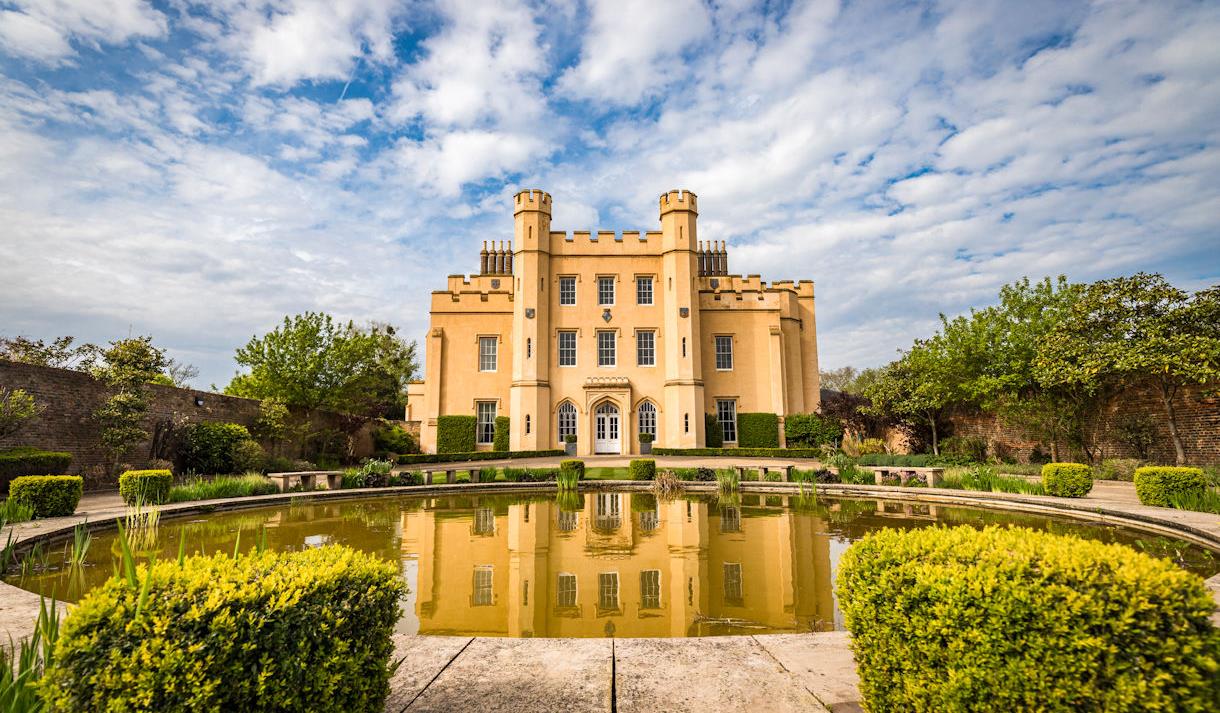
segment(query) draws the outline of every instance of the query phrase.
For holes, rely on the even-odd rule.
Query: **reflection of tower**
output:
[[[661,504],[668,542],[669,561],[668,572],[668,600],[670,607],[670,619],[669,636],[679,637],[687,635],[694,623],[696,614],[708,612],[708,600],[701,583],[706,581],[708,524],[706,504],[677,499]]]
[[[834,616],[831,577],[830,548],[830,538],[827,524],[823,519],[811,514],[788,514],[793,521],[792,534],[792,559],[795,569],[795,589],[797,598],[795,612],[799,624],[813,626],[820,630],[832,629]]]
[[[507,521],[508,587],[506,594],[508,615],[507,630],[508,636],[548,636],[546,610],[552,596],[547,569],[550,525],[554,504],[550,502],[526,503],[509,505]]]

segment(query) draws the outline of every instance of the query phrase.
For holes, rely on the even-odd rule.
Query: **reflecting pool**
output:
[[[262,538],[274,550],[296,550],[339,542],[397,563],[409,587],[398,627],[402,633],[526,637],[674,637],[821,631],[844,627],[831,589],[838,560],[850,544],[878,527],[911,528],[939,524],[1012,524],[1134,546],[1207,577],[1220,570],[1220,557],[1210,551],[1181,541],[1124,529],[1036,515],[887,501],[780,496],[687,497],[665,502],[646,494],[594,491],[555,499],[554,495],[383,497],[293,504],[161,521],[153,539],[141,547],[141,558],[175,559],[183,531],[188,552],[246,551]],[[67,564],[70,542],[45,547],[22,572],[9,572],[8,583],[71,602],[112,575],[119,552],[114,532],[96,534],[83,565]]]

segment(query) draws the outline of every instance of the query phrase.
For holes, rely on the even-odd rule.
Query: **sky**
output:
[[[977,0],[966,2],[777,2],[657,0],[395,2],[390,0],[216,0],[0,0],[0,336],[74,336],[97,343],[147,333],[174,358],[200,367],[196,386],[225,385],[234,373],[233,350],[290,314],[319,309],[343,319],[386,321],[422,339],[431,291],[444,288],[446,274],[476,272],[481,241],[512,238],[511,196],[521,187],[540,187],[553,194],[555,230],[657,230],[657,196],[678,187],[700,195],[699,237],[728,242],[731,272],[816,281],[820,367],[879,366],[949,315],[994,302],[999,286],[1024,277],[1065,274],[1077,282],[1153,270],[1189,290],[1220,281],[1220,2]]]

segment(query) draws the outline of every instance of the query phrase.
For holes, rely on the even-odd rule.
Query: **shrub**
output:
[[[1133,481],[1135,470],[1141,466],[1142,462],[1138,459],[1117,458],[1113,459],[1104,459],[1095,471],[1095,479],[1112,480],[1129,482]]]
[[[503,470],[506,480],[513,482],[542,482],[555,479],[559,471],[554,468],[504,468]]]
[[[822,454],[821,449],[794,448],[653,448],[654,455],[712,456],[763,457],[788,458],[819,458]]]
[[[476,430],[477,420],[475,416],[461,415],[448,415],[437,417],[437,453],[463,453],[476,451]]]
[[[630,479],[640,481],[650,481],[655,479],[656,473],[656,464],[655,460],[649,459],[635,459],[630,462],[629,469]]]
[[[391,640],[404,585],[394,566],[347,547],[327,546],[287,554],[264,552],[233,559],[220,554],[141,566],[132,578],[116,577],[86,595],[63,622],[53,661],[38,688],[51,710],[327,710],[380,711],[389,690]]]
[[[64,473],[72,463],[71,453],[47,451],[31,447],[20,447],[0,451],[0,488],[7,489],[9,483],[13,478],[31,475]]]
[[[173,481],[172,473],[168,470],[130,470],[121,474],[119,478],[119,493],[126,504],[133,505],[138,502],[148,504],[162,504],[167,500]]]
[[[876,438],[865,438],[857,446],[857,450],[860,455],[868,455],[885,453],[885,446],[883,440]]]
[[[564,443],[577,443],[577,438],[576,434],[567,434],[564,438]]]
[[[651,443],[656,439],[653,433],[644,432],[639,434],[639,442],[643,444]]]
[[[262,471],[264,467],[264,452],[261,445],[253,439],[246,439],[235,444],[232,451],[232,472]]]
[[[1170,507],[1173,498],[1190,498],[1201,497],[1207,488],[1207,481],[1202,469],[1190,467],[1145,466],[1136,470],[1134,476],[1135,488],[1140,502],[1145,505],[1165,507]]]
[[[494,421],[493,444],[493,451],[504,452],[510,450],[510,418],[506,416],[497,416]]]
[[[70,515],[74,513],[83,493],[83,479],[79,476],[57,475],[19,476],[10,482],[9,498],[14,504],[30,508],[34,517],[56,517]]]
[[[381,453],[394,454],[418,453],[418,445],[414,436],[398,425],[388,425],[373,430],[372,435],[375,450]]]
[[[822,445],[835,443],[842,438],[843,432],[841,424],[835,419],[814,413],[806,414],[791,414],[786,416],[784,427],[786,444],[790,447],[816,448]]]
[[[423,473],[416,471],[403,471],[389,476],[389,485],[394,486],[418,486],[424,484],[424,477]],[[494,473],[494,468],[484,470],[484,474],[490,469]]]
[[[235,423],[204,422],[191,425],[183,429],[182,440],[179,445],[179,459],[181,471],[214,474],[224,474],[238,472],[239,467],[249,464],[237,462],[239,458],[248,458],[249,454],[248,446],[239,445],[246,441],[252,441],[250,434],[246,427]],[[244,453],[239,456],[238,449],[243,449]]]
[[[705,445],[709,448],[723,448],[723,431],[716,414],[710,413],[705,413]]]
[[[964,436],[952,436],[941,440],[940,445],[940,450],[943,455],[956,456],[974,462],[982,462],[986,460],[987,452],[987,442],[983,438]]]
[[[488,460],[515,459],[558,456],[566,455],[564,450],[555,449],[553,450],[496,452],[492,451],[484,451],[451,453],[400,455],[396,461],[403,465],[471,461]]]
[[[167,501],[173,503],[202,500],[243,497],[273,494],[279,492],[278,486],[272,481],[259,473],[252,473],[242,476],[223,476],[210,479],[199,478],[180,486],[174,486],[169,490]]]
[[[866,709],[876,710],[1212,711],[1220,686],[1220,632],[1207,620],[1215,607],[1200,578],[1172,564],[1123,546],[1019,528],[880,530],[855,543],[840,559],[836,589],[850,633]]]
[[[1048,495],[1064,497],[1082,497],[1088,494],[1094,486],[1090,467],[1084,464],[1070,463],[1048,463],[1042,467],[1042,485]]]
[[[583,480],[585,476],[585,465],[584,461],[576,459],[567,459],[559,462],[559,470],[563,472],[575,472],[577,480]]]
[[[779,448],[779,422],[777,414],[771,413],[738,413],[737,418],[738,434],[738,446],[745,448]]]

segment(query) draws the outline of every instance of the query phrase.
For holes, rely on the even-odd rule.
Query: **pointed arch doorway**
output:
[[[621,413],[619,407],[611,401],[605,401],[596,407],[594,417],[594,454],[621,454]]]

